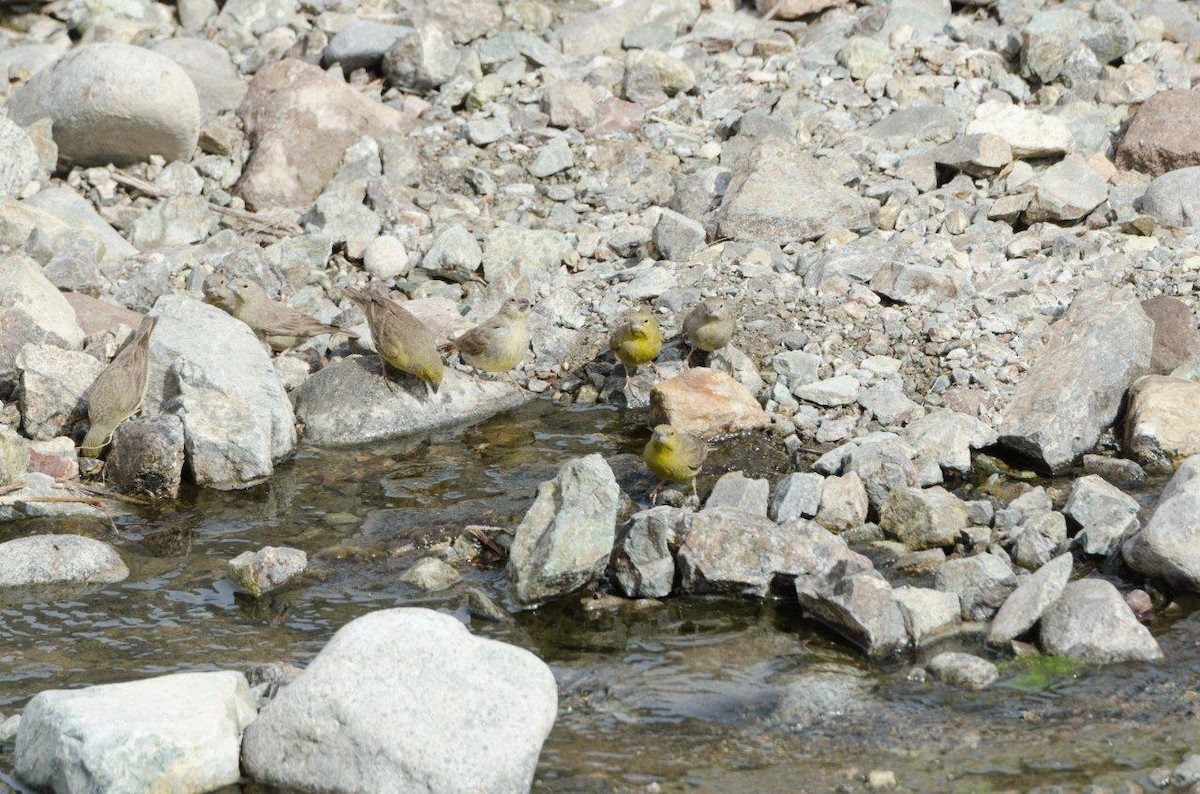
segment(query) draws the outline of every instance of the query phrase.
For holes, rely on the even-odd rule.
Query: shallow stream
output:
[[[1088,784],[1148,783],[1200,747],[1200,603],[1176,603],[1153,623],[1167,662],[1094,669],[1005,665],[1001,682],[980,693],[909,678],[917,658],[871,666],[856,650],[803,618],[794,604],[681,598],[643,604],[573,597],[501,624],[472,619],[465,606],[466,588],[478,587],[503,601],[504,575],[497,566],[462,567],[463,582],[444,592],[422,593],[398,578],[416,559],[473,524],[515,527],[540,483],[567,458],[597,451],[613,461],[620,480],[644,499],[649,484],[631,458],[648,438],[643,415],[606,408],[568,409],[543,400],[468,429],[419,441],[349,450],[304,449],[267,484],[242,493],[191,490],[171,507],[121,519],[118,546],[132,573],[126,582],[85,592],[0,595],[0,711],[11,714],[42,689],[110,682],[187,670],[236,668],[283,660],[304,665],[338,627],[369,610],[418,605],[452,612],[478,633],[531,649],[553,667],[560,686],[559,718],[543,750],[535,791],[646,790],[823,792],[867,790],[866,773],[891,769],[902,791],[988,792],[1057,784],[1074,791]],[[310,571],[299,584],[259,600],[236,594],[225,573],[229,558],[266,545],[292,545],[310,554]],[[762,476],[780,471],[784,454],[752,438],[732,443],[712,458],[701,491],[728,465]],[[27,523],[0,525],[0,541],[51,528]],[[979,636],[955,640],[959,648],[986,654]],[[68,529],[111,539],[102,526],[89,523]],[[11,773],[12,755],[0,753],[0,770]]]

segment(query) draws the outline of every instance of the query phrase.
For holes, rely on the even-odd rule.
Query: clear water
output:
[[[852,648],[802,618],[794,604],[682,598],[647,604],[595,602],[582,593],[500,625],[471,619],[464,605],[467,587],[479,587],[503,601],[504,575],[494,566],[463,567],[461,585],[429,595],[399,581],[400,574],[432,547],[451,540],[468,524],[516,525],[539,483],[570,457],[597,451],[611,460],[625,489],[643,499],[650,484],[633,457],[647,437],[643,415],[607,408],[567,409],[543,400],[457,433],[409,442],[348,450],[305,449],[267,484],[244,493],[191,491],[172,506],[121,520],[117,543],[132,572],[127,582],[83,592],[0,593],[0,711],[11,713],[42,689],[110,682],[186,670],[233,668],[282,660],[304,665],[338,627],[369,610],[421,605],[453,613],[479,633],[527,647],[552,665],[560,685],[560,717],[542,753],[536,791],[640,791],[653,784],[665,791],[863,791],[868,770],[893,769],[902,791],[1020,791],[1051,783],[1077,790],[1088,783],[1143,782],[1156,767],[1173,767],[1200,745],[1195,715],[1200,699],[1200,615],[1192,603],[1177,604],[1153,625],[1168,662],[1032,676],[1008,669],[999,685],[978,694],[907,678],[916,658],[869,666]],[[298,585],[259,600],[236,594],[224,574],[229,558],[264,545],[294,545],[310,554],[310,572]],[[726,467],[764,476],[783,468],[785,456],[764,440],[746,439],[725,445],[713,456],[704,489]],[[853,683],[853,694],[799,721],[780,704],[816,697],[826,676]],[[63,525],[0,524],[0,541]],[[86,522],[66,528],[113,540],[106,527]],[[963,637],[957,647],[986,654],[978,637]],[[11,770],[11,757],[0,753],[0,770]]]

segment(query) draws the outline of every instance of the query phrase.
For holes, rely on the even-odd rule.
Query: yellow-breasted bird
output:
[[[626,372],[626,386],[630,387],[631,369],[643,364],[653,362],[661,350],[663,342],[663,334],[655,318],[648,312],[643,311],[636,314],[616,328],[610,340],[610,348],[616,357],[624,365]]]
[[[683,322],[683,333],[689,345],[688,361],[695,348],[710,353],[727,346],[736,330],[736,319],[732,306],[725,300],[710,298],[700,302],[689,311]]]
[[[89,387],[86,395],[90,425],[81,446],[81,454],[85,457],[100,457],[119,424],[139,412],[143,406],[148,383],[149,341],[157,322],[156,317],[147,317],[142,320],[132,340],[123,347]]]
[[[511,370],[518,365],[528,352],[530,341],[527,322],[531,304],[527,298],[514,296],[508,299],[495,315],[459,336],[454,342],[462,357],[463,361],[477,370],[496,373],[505,372],[512,378]]]
[[[352,338],[357,338],[355,334],[340,327],[323,323],[304,313],[272,300],[260,285],[249,279],[235,279],[227,283],[226,288],[233,299],[233,316],[245,323],[276,352],[291,348],[311,337],[323,334],[345,334]]]
[[[652,437],[643,450],[643,459],[647,466],[660,480],[659,486],[655,488],[652,494],[652,500],[656,502],[658,494],[666,482],[681,483],[691,482],[694,495],[698,498],[695,480],[707,455],[708,449],[705,442],[666,423],[655,426]]]
[[[432,392],[436,392],[442,380],[444,367],[431,334],[419,320],[385,295],[367,289],[345,289],[344,294],[359,305],[365,314],[375,347],[380,356],[383,374],[386,380],[388,366],[420,378]]]

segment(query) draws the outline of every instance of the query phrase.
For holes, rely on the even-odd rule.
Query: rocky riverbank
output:
[[[983,689],[996,680],[995,660],[1040,653],[1096,664],[1174,662],[1144,623],[1200,587],[1194,509],[1200,498],[1200,333],[1194,316],[1200,155],[1193,137],[1200,16],[1188,3],[898,0],[876,6],[829,0],[636,0],[607,6],[473,0],[418,4],[182,0],[175,6],[136,0],[120,6],[87,1],[12,10],[0,35],[0,146],[0,522],[67,518],[95,532],[28,532],[0,544],[0,588],[36,599],[39,587],[108,585],[130,577],[119,529],[150,502],[168,506],[187,487],[242,491],[267,484],[302,445],[335,447],[444,433],[537,398],[567,406],[618,403],[722,446],[731,435],[755,434],[790,462],[770,481],[727,467],[697,505],[670,491],[663,507],[646,504],[652,483],[629,458],[591,454],[562,464],[515,527],[475,526],[462,534],[463,555],[425,555],[404,576],[422,591],[453,587],[467,563],[505,567],[508,589],[471,594],[474,614],[496,617],[593,590],[641,600],[703,596],[784,600],[879,661],[963,640],[974,653],[938,653],[926,670],[944,685]],[[402,637],[423,637],[468,669],[475,653],[513,656],[509,696],[480,678],[460,723],[488,722],[510,743],[475,759],[502,790],[526,788],[554,716],[550,674],[513,648],[493,649],[432,618],[376,614]],[[240,758],[252,776],[281,786],[370,788],[353,762],[335,783],[280,755],[321,704],[285,693],[258,716],[239,672],[214,674],[216,720],[181,737],[223,753],[187,791],[233,783]],[[381,377],[365,317],[343,293],[367,285],[386,290],[428,328],[451,366],[437,392]],[[143,411],[117,428],[105,463],[79,457],[91,385],[147,314],[155,318]],[[294,308],[341,329],[275,356],[245,323],[203,300],[214,277],[253,280]],[[511,381],[468,373],[447,345],[514,294],[531,299],[531,350]],[[40,762],[54,734],[90,733],[87,701],[47,691],[15,734],[17,773],[35,785],[74,791]],[[312,549],[260,545],[229,561],[239,590],[260,598],[303,577]],[[639,305],[655,314],[668,338],[656,365],[626,376],[607,351],[612,327]],[[739,318],[734,343],[695,363],[680,335],[683,313],[709,295],[729,298]],[[313,755],[383,753],[374,710],[313,743]],[[455,787],[434,737],[414,734],[421,785]],[[351,623],[284,693],[325,688],[318,674],[354,632]],[[372,667],[382,693],[408,659],[382,655]],[[1025,468],[1070,479],[1068,486],[1027,485]],[[398,702],[394,711],[412,716],[435,705]],[[336,711],[370,686],[334,699]],[[1147,501],[1147,480],[1166,487]]]

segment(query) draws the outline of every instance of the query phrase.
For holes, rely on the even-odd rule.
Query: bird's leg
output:
[[[658,484],[651,493],[651,497],[652,505],[656,505],[660,493],[664,486],[665,482],[660,480]]]
[[[382,375],[390,390],[393,392],[399,391],[399,386],[390,378],[386,363],[381,354],[379,358]]]
[[[694,348],[689,344],[687,356],[686,355],[684,362],[685,368],[690,368],[690,360],[694,352]]]
[[[625,384],[626,390],[632,392],[633,388],[632,383],[632,377],[629,365],[623,363],[623,367],[625,371]]]
[[[697,478],[693,477],[691,482],[693,491],[693,495],[699,505],[698,489],[697,491],[696,479]]]
[[[506,374],[513,386],[520,390],[523,390],[523,388],[519,383],[515,377],[511,370],[506,372]]]

